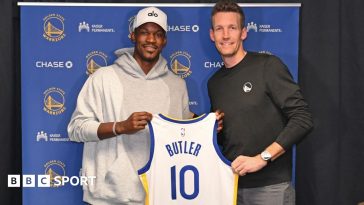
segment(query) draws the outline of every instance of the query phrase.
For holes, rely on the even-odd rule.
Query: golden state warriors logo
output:
[[[87,69],[86,74],[89,75],[93,74],[95,71],[101,67],[107,66],[107,55],[104,53],[100,51],[93,51],[86,55],[87,63]]]
[[[65,103],[65,93],[62,89],[53,87],[48,89],[43,93],[44,95],[44,105],[43,110],[49,114],[52,115],[57,115],[61,114],[66,110]]]
[[[185,78],[191,75],[192,73],[191,69],[190,71],[191,63],[190,61],[191,55],[184,51],[177,51],[170,56],[170,67],[173,73],[180,76],[181,78]]]
[[[64,176],[66,175],[65,168],[65,164],[62,162],[58,160],[50,160],[52,161],[48,161],[44,166],[45,170],[45,175],[49,175],[50,177],[50,186],[53,187],[58,187],[62,185],[56,185],[61,183],[55,183],[55,177],[59,176],[60,177]],[[62,181],[62,178],[58,178],[58,181]]]
[[[53,42],[57,42],[63,39],[66,35],[64,32],[64,19],[61,15],[57,14],[51,14],[43,18],[44,24],[43,26],[44,30],[43,37],[49,41]]]
[[[131,34],[133,31],[133,27],[135,16],[133,16],[128,19],[129,31],[128,38],[130,39],[131,38]]]

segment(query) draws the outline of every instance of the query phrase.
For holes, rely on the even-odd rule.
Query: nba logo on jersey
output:
[[[181,128],[181,137],[184,137],[185,135],[185,128]]]
[[[138,171],[146,192],[146,205],[236,205],[236,200],[238,176],[233,173],[231,167],[231,162],[226,159],[221,153],[218,146],[216,137],[217,123],[215,113],[211,113],[189,120],[178,120],[172,119],[161,114],[154,115],[152,121],[148,123],[151,140],[151,145],[150,158],[148,162],[143,168]]]

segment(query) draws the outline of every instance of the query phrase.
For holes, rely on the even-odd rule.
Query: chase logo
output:
[[[204,67],[207,68],[220,68],[224,66],[224,63],[223,62],[215,61],[207,61],[205,62],[204,63]]]
[[[86,61],[87,67],[86,74],[89,75],[93,74],[95,71],[101,67],[107,66],[107,55],[104,53],[100,51],[93,51],[86,55],[87,63]]]
[[[45,69],[60,69],[65,68],[69,69],[73,67],[73,62],[68,60],[69,61],[45,61],[39,60],[35,62],[35,64],[36,68]]]
[[[188,53],[184,51],[177,51],[170,56],[170,65],[172,72],[184,79],[192,74],[192,71],[190,70],[191,64],[191,60],[190,62],[191,55]]]
[[[49,114],[52,115],[57,115],[61,114],[66,110],[65,103],[65,93],[62,89],[53,87],[52,87],[48,89],[43,93],[44,95],[44,105],[43,110]]]
[[[168,25],[167,31],[168,30],[170,32],[198,32],[199,30],[199,25]]]
[[[48,161],[44,166],[45,170],[45,175],[49,175],[50,177],[50,187],[58,187],[62,185],[57,185],[59,184],[55,182],[55,177],[59,176],[60,177],[65,176],[65,164],[62,162],[58,160],[50,160],[52,161]],[[63,179],[62,177],[61,180]],[[63,182],[62,184],[64,184]]]
[[[64,23],[64,19],[61,15],[57,14],[49,14],[49,15],[43,18],[44,23],[43,26],[44,31],[43,36],[45,39],[51,42],[57,42],[63,39],[66,35],[64,32],[65,28]]]

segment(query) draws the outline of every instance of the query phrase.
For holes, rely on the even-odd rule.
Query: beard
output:
[[[144,55],[140,55],[140,57],[143,61],[150,62],[154,62],[158,61],[159,57],[159,54],[153,57],[147,57]]]
[[[144,50],[139,50],[137,47],[135,51],[137,55],[142,61],[143,61],[151,63],[154,62],[158,61],[160,53],[160,51],[159,51],[153,55],[152,53],[150,56],[148,52]]]

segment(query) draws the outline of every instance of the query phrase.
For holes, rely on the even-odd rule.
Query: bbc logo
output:
[[[21,181],[22,181],[22,187],[35,187],[35,181],[36,183],[35,175],[8,175],[8,187],[21,187]],[[37,175],[37,185],[39,187],[50,187],[50,175]],[[22,180],[21,180],[21,176],[22,176]]]

